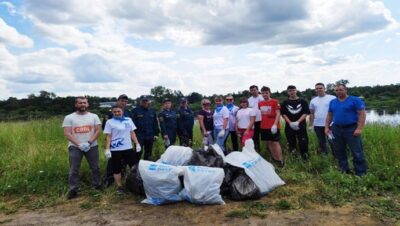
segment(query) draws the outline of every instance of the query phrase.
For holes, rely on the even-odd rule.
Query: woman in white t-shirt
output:
[[[229,133],[229,111],[226,106],[223,105],[223,98],[221,97],[215,97],[214,101],[215,103],[215,108],[213,116],[214,129],[213,130],[214,137],[216,140],[216,142],[221,148],[225,153],[225,149],[224,142]]]
[[[247,98],[243,96],[240,100],[239,109],[236,114],[236,121],[235,126],[236,132],[241,139],[241,143],[242,147],[243,147],[246,140],[248,139],[252,139],[252,138],[254,134],[254,123],[256,119],[256,112],[253,108],[249,108],[249,103]]]
[[[134,131],[136,128],[130,117],[124,117],[122,108],[118,106],[113,106],[112,108],[113,118],[107,120],[104,130],[104,134],[106,134],[106,148],[105,152],[106,158],[111,158],[114,179],[117,187],[117,193],[124,193],[124,189],[122,187],[121,175],[122,167],[121,162],[122,160],[131,167],[138,161],[133,150],[132,140],[136,145],[135,151],[140,153],[141,147]]]

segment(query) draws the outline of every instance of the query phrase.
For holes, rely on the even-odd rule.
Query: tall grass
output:
[[[287,182],[287,186],[282,187],[271,193],[270,197],[289,202],[291,208],[305,208],[311,203],[319,203],[337,205],[362,198],[376,206],[387,202],[387,196],[398,200],[400,187],[400,127],[375,124],[370,124],[365,127],[363,134],[364,147],[369,169],[367,176],[361,179],[354,176],[340,174],[337,169],[335,160],[332,155],[324,156],[317,154],[318,143],[315,134],[309,134],[310,142],[310,161],[304,162],[298,158],[287,153],[286,138],[283,133],[281,141],[287,166],[282,169],[277,169],[280,176]],[[68,162],[67,141],[64,137],[61,126],[62,118],[50,118],[52,119],[24,122],[6,122],[0,123],[0,193],[3,201],[22,197],[31,196],[63,198],[67,190],[67,182],[69,167]],[[82,185],[90,187],[90,170],[85,160],[83,160],[81,171]],[[157,160],[164,150],[161,139],[158,139],[154,146],[152,159]],[[104,174],[105,168],[105,160],[102,154],[104,149],[104,136],[99,137],[101,170]],[[200,130],[197,125],[194,130],[194,149],[199,148],[201,144]],[[270,155],[262,142],[261,155],[270,161]],[[387,194],[384,201],[375,202],[371,197]],[[394,211],[399,210],[400,206],[389,201]],[[29,200],[22,199],[22,202],[29,202]],[[231,147],[229,141],[227,147]],[[400,216],[396,216],[400,221]]]

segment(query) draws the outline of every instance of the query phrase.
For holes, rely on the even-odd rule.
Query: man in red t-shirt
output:
[[[271,153],[273,159],[279,167],[284,167],[284,162],[283,160],[281,147],[279,142],[280,138],[280,106],[279,101],[270,97],[271,92],[269,87],[263,86],[261,90],[261,93],[264,100],[258,103],[259,108],[261,112],[261,140],[265,140],[267,142],[267,146]]]

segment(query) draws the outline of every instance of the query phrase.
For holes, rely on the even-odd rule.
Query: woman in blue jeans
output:
[[[216,140],[216,142],[221,148],[225,153],[225,149],[224,142],[229,133],[229,110],[223,104],[223,99],[224,98],[216,96],[214,100],[215,106],[213,117],[214,128],[213,133]]]

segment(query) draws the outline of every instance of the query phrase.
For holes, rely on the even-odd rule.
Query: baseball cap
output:
[[[140,96],[139,100],[140,98],[140,101],[149,101],[149,100],[148,96],[144,95]]]
[[[171,99],[169,98],[164,98],[163,101],[163,103],[167,102],[171,102]]]
[[[180,98],[180,103],[187,102],[187,99],[185,97],[181,97],[183,98]]]
[[[121,94],[118,98],[117,100],[126,99],[127,101],[128,97],[126,94]]]

